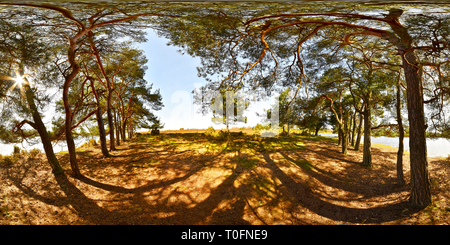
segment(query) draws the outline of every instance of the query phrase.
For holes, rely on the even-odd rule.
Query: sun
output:
[[[15,75],[17,76],[13,79],[16,81],[15,86],[23,87],[23,86],[25,82],[25,81],[22,76],[18,75]]]
[[[20,89],[20,93],[21,93],[23,97],[25,93],[24,85],[27,83],[24,79],[24,77],[27,75],[20,76],[18,70],[17,72],[16,70],[15,75],[11,76],[0,75],[0,79],[3,80],[7,80],[14,81],[14,84],[8,88],[7,93],[11,93],[14,89],[18,87]]]
[[[17,86],[22,87],[25,82],[25,80],[23,80],[23,77],[19,75],[15,75],[17,76],[14,78],[14,82],[15,81],[17,82],[13,85]]]
[[[19,88],[21,96],[25,96],[25,90],[27,90],[23,87],[29,82],[25,80],[25,78],[27,75],[28,74],[21,75],[17,69],[15,69],[13,74],[12,76],[4,75],[0,75],[0,80],[5,80],[14,81],[14,83],[8,88],[7,93],[8,94],[12,92],[15,88]]]

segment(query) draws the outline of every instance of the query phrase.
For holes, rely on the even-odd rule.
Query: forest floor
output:
[[[207,136],[197,131],[167,131],[157,136],[141,134],[117,147],[110,158],[103,158],[98,146],[77,148],[77,156],[83,177],[77,179],[70,176],[70,166],[67,153],[58,153],[57,156],[66,173],[55,177],[52,173],[43,153],[34,159],[22,160],[13,164],[0,163],[0,224],[236,224],[450,224],[450,201],[448,187],[450,176],[450,162],[443,158],[429,158],[429,168],[433,201],[427,208],[420,210],[411,209],[408,202],[409,192],[409,154],[404,155],[404,172],[407,185],[402,187],[396,186],[396,148],[374,145],[372,149],[373,168],[366,168],[360,165],[362,153],[350,149],[348,155],[342,155],[335,139],[294,135],[265,138],[250,134],[233,133],[229,136]]]

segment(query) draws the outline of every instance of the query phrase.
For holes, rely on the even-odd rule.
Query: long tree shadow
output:
[[[345,191],[363,195],[365,199],[376,196],[385,196],[390,194],[404,191],[404,188],[400,188],[395,184],[380,184],[371,183],[371,189],[363,188],[362,183],[353,183],[348,181],[344,181],[331,174],[331,173],[311,164],[308,161],[304,160],[305,163],[295,165],[302,167],[307,173],[310,176],[321,182],[322,184],[343,190]],[[300,162],[297,160],[295,160],[289,156],[284,152],[280,151],[279,153],[287,160],[293,163]],[[384,176],[388,175],[387,171],[383,169],[376,171],[375,175]],[[360,176],[362,178],[367,178],[369,177],[364,177],[362,172]],[[368,180],[369,183],[372,180]]]
[[[239,176],[241,172],[229,166],[225,168],[232,171],[217,187],[210,188],[207,181],[205,190],[210,194],[204,199],[191,198],[190,202],[173,202],[171,198],[176,198],[187,194],[173,187],[177,184],[184,181],[210,166],[206,164],[197,164],[192,166],[181,175],[170,178],[158,180],[151,180],[144,184],[134,188],[129,188],[92,179],[85,171],[85,176],[75,179],[65,174],[54,176],[56,184],[49,188],[31,188],[24,184],[29,173],[35,171],[30,165],[19,174],[9,174],[9,178],[18,189],[27,195],[48,205],[64,206],[76,213],[78,220],[74,223],[103,224],[204,224],[208,223],[221,224],[251,224],[243,219],[246,203],[244,198],[239,194],[243,191],[242,187],[234,187],[234,182]],[[91,192],[87,193],[86,188],[90,189],[94,188],[105,191],[109,197],[102,202],[103,198],[92,198],[96,194]],[[80,154],[79,161],[83,162],[91,156]],[[227,208],[218,208],[219,204],[227,202]],[[149,193],[155,197],[154,201],[148,200]],[[218,159],[221,153],[217,153],[212,159]],[[59,222],[64,223],[69,222],[62,217]],[[100,169],[109,165],[97,164]],[[186,193],[190,196],[194,196],[196,192]],[[175,164],[170,168],[176,168]],[[208,221],[204,220],[208,216]],[[50,179],[49,182],[55,183]],[[63,193],[58,194],[59,190]],[[109,163],[115,165],[118,163]]]
[[[351,208],[333,204],[324,200],[318,195],[312,192],[304,183],[300,183],[295,181],[279,168],[275,162],[270,157],[267,153],[262,153],[263,157],[266,162],[266,167],[272,171],[274,176],[278,178],[283,184],[298,200],[301,203],[310,210],[320,215],[333,220],[354,223],[358,223],[362,221],[366,223],[379,223],[397,220],[420,210],[412,210],[407,201],[402,201],[392,204],[364,209]],[[395,214],[391,216],[382,215],[384,213]]]
[[[312,212],[333,220],[354,223],[366,220],[366,223],[378,223],[397,220],[416,211],[409,208],[407,201],[365,209],[352,208],[337,205],[318,191],[312,191],[307,184],[294,179],[280,169],[279,163],[275,163],[271,158],[272,153],[277,153],[275,146],[267,146],[268,151],[258,152],[262,155],[260,168],[272,173],[268,177],[251,163],[246,162],[239,164],[238,159],[244,161],[246,156],[236,153],[234,161],[230,155],[232,150],[240,149],[241,142],[226,148],[207,155],[186,153],[160,156],[158,165],[142,168],[133,166],[132,159],[139,158],[138,166],[144,164],[152,150],[136,153],[124,151],[120,161],[100,158],[93,162],[91,153],[79,153],[79,157],[85,176],[77,179],[65,175],[55,176],[56,183],[43,192],[24,183],[23,179],[31,166],[20,174],[10,174],[9,177],[19,190],[33,198],[49,205],[69,207],[81,219],[76,223],[103,224],[227,224],[273,223],[275,219],[265,220],[271,216],[261,216],[269,206],[278,206],[287,193]],[[318,168],[313,171],[304,168],[306,173],[326,185],[352,192],[358,191],[351,186],[333,179],[324,171]],[[281,181],[281,185],[275,184],[270,186],[271,194],[263,206],[254,206],[255,202],[270,192],[256,193],[265,187],[254,185],[259,181],[271,181],[276,184],[275,178]],[[152,177],[133,185],[127,185],[127,181],[134,181],[134,177],[127,179],[127,174],[142,171],[154,171],[141,176]],[[100,178],[102,171],[108,167],[117,171],[114,182],[107,177]],[[214,168],[218,170],[218,183],[214,178],[209,176]],[[280,152],[288,161],[295,161],[290,153]],[[367,196],[384,194],[383,193],[363,193]],[[297,223],[308,223],[308,220],[297,220]],[[387,212],[395,215],[390,216],[382,215]],[[61,223],[68,223],[62,216]],[[249,222],[249,214],[254,221]],[[188,186],[193,183],[201,186]],[[175,173],[166,175],[165,171]],[[291,204],[293,210],[297,204]],[[299,148],[293,144],[292,149]],[[286,145],[293,143],[287,140]],[[249,202],[253,202],[254,210]],[[58,194],[59,189],[64,194]],[[246,153],[249,157],[252,153]],[[160,172],[163,176],[157,176]]]

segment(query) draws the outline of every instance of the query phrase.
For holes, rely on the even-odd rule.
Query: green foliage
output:
[[[20,157],[20,155],[14,155],[10,156],[5,156],[1,158],[0,159],[0,163],[1,163],[8,166],[11,165],[15,164],[19,159]]]
[[[21,151],[20,147],[18,146],[14,146],[13,154],[16,155],[20,155]]]
[[[270,125],[268,125],[264,126],[259,123],[256,124],[258,125],[255,125],[252,129],[256,131],[266,130],[270,129]]]
[[[214,137],[218,135],[216,132],[216,130],[211,126],[207,128],[204,133],[206,136],[214,136]]]
[[[40,153],[41,155],[41,150],[36,148],[34,148],[28,152],[28,159],[35,159]]]
[[[94,147],[98,145],[96,141],[93,139],[89,139],[88,144],[89,147]]]

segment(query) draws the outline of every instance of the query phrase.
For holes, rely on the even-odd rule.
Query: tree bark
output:
[[[387,35],[383,37],[396,46],[399,54],[401,55],[405,78],[407,85],[407,100],[408,118],[410,126],[410,139],[409,143],[410,147],[411,187],[410,202],[412,207],[424,208],[431,203],[431,192],[429,179],[426,142],[426,131],[425,124],[423,100],[422,67],[419,63],[412,47],[413,40],[405,27],[400,24],[399,19],[403,12],[402,10],[392,9],[385,18],[392,21],[387,22],[396,35]]]
[[[53,147],[49,136],[45,126],[37,109],[34,99],[34,93],[31,89],[27,80],[24,78],[25,82],[24,86],[25,93],[30,110],[31,109],[34,122],[34,127],[38,132],[40,136],[44,149],[48,162],[52,168],[52,172],[56,175],[63,173],[63,170],[59,163],[59,162],[54,153]]]
[[[362,113],[359,113],[359,122],[357,136],[354,149],[355,151],[359,151],[360,144],[362,131],[363,115]]]
[[[338,146],[340,146],[343,140],[342,139],[342,128],[340,124],[338,126]]]
[[[353,125],[352,129],[351,142],[351,146],[354,147],[355,147],[356,133],[356,122],[357,120],[356,119],[357,111],[356,108],[352,118],[353,119],[352,122],[352,127]]]
[[[320,126],[316,126],[315,131],[315,136],[318,136],[318,134],[322,126],[318,125]]]
[[[348,125],[349,123],[349,111],[345,111],[342,116],[343,116],[342,121],[343,125],[342,135],[343,135],[342,140],[342,153],[345,155],[347,155],[348,151],[348,145],[349,139],[348,141],[349,131]]]
[[[116,145],[119,146],[120,146],[120,135],[119,126],[120,124],[118,122],[116,110],[113,110],[114,114],[114,121],[116,136]]]
[[[102,115],[100,101],[97,94],[92,80],[91,81],[91,86],[94,96],[96,100],[97,108],[96,114],[98,127],[99,131],[100,140],[101,150],[104,157],[110,157],[110,155],[107,148],[106,139],[106,134],[104,124],[102,117]]]
[[[65,76],[65,80],[63,88],[63,103],[65,111],[65,129],[66,139],[69,155],[69,159],[72,171],[73,177],[80,177],[82,176],[77,163],[75,145],[72,133],[72,112],[69,105],[68,94],[71,81],[75,78],[78,73],[80,69],[79,65],[75,62],[75,54],[76,42],[78,38],[77,36],[69,40],[69,46],[68,55],[69,63],[71,64],[72,70],[70,74]]]
[[[411,183],[411,193],[410,200],[413,207],[423,208],[427,206],[431,203],[431,192],[429,179],[427,155],[426,140],[426,133],[423,102],[422,71],[422,67],[420,67],[413,52],[408,52],[402,57],[406,81],[407,83],[407,102],[408,116],[410,127],[410,139],[409,143],[410,147]]]
[[[404,186],[405,184],[403,170],[403,155],[404,147],[403,143],[404,135],[404,131],[401,114],[401,92],[400,79],[398,79],[397,88],[397,118],[399,130],[399,147],[397,155],[397,184],[400,186]]]
[[[372,167],[371,146],[371,125],[372,127],[371,120],[371,111],[370,106],[367,102],[370,101],[370,96],[366,96],[369,97],[368,99],[365,106],[363,116],[364,114],[364,137],[363,154],[363,158],[362,165],[366,167]]]
[[[115,148],[115,144],[114,125],[113,118],[111,110],[111,106],[112,90],[109,86],[110,86],[108,79],[107,80],[108,91],[107,102],[107,113],[110,132],[110,151],[112,151],[116,150]]]
[[[127,123],[127,119],[125,118],[122,124],[122,137],[123,141],[126,141],[127,137],[126,138]]]
[[[347,155],[348,151],[348,133],[347,133],[344,125],[344,130],[341,130],[342,136],[343,134],[342,140],[342,144],[341,149],[342,147],[342,153],[345,155]]]
[[[112,85],[110,79],[106,73],[103,64],[98,50],[93,39],[94,35],[92,31],[90,31],[87,36],[94,56],[96,59],[97,64],[102,74],[106,81],[106,90],[108,91],[107,96],[107,106],[106,110],[108,119],[109,128],[110,140],[109,139],[110,145],[110,151],[114,151],[115,150],[115,146],[114,125],[113,118],[111,110],[111,103],[113,88],[112,90]]]

